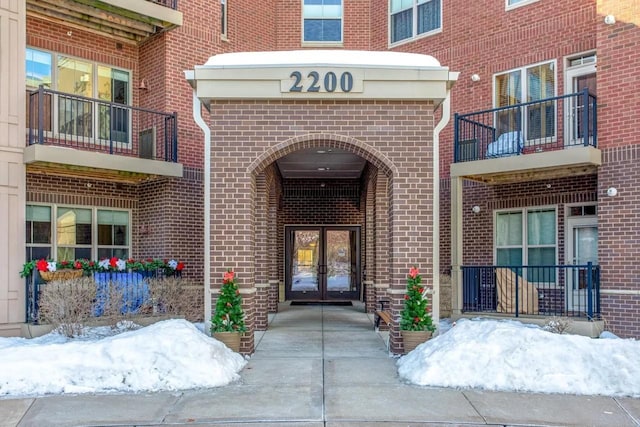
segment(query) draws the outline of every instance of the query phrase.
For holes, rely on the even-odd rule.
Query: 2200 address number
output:
[[[303,74],[299,71],[293,71],[289,76],[294,80],[289,89],[290,92],[352,92],[354,81],[352,74],[347,71],[343,72],[339,77],[334,72],[330,71],[322,75],[316,71],[310,71],[303,79]]]

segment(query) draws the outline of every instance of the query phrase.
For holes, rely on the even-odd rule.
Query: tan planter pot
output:
[[[240,352],[240,346],[241,336],[240,332],[216,332],[212,334],[216,340],[220,341],[226,345],[230,349],[235,352]]]
[[[50,271],[40,271],[39,273],[42,279],[47,282],[57,280],[67,280],[79,278],[83,276],[83,270],[67,269],[57,270],[52,272]]]
[[[432,332],[428,331],[406,331],[402,330],[402,336],[404,348],[404,354],[408,353],[413,350],[419,345],[429,340],[432,336]]]

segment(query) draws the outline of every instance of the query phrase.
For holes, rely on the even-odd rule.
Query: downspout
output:
[[[204,120],[201,113],[202,104],[199,98],[197,97],[196,84],[193,71],[186,71],[185,74],[193,88],[193,117],[196,124],[200,127],[204,134],[204,270],[204,314],[205,332],[208,336],[211,332],[206,326],[211,318],[212,313],[211,294],[211,277],[210,267],[211,263],[210,244],[210,230],[211,226],[210,215],[210,208],[211,202],[210,198],[211,182],[211,131]]]
[[[439,224],[440,220],[440,187],[439,164],[439,136],[442,131],[450,121],[450,110],[451,86],[454,82],[450,80],[447,84],[447,89],[445,98],[442,104],[442,117],[434,129],[433,136],[433,205],[432,209],[433,221],[433,283],[432,306],[432,314],[433,320],[436,326],[439,324],[440,316],[439,310],[440,306],[440,282],[439,278],[440,274],[440,228]],[[457,80],[457,73],[449,73],[454,75]]]

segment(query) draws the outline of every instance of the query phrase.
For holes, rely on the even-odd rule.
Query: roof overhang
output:
[[[383,51],[316,50],[227,53],[213,56],[203,65],[195,66],[193,70],[184,71],[186,78],[195,89],[197,97],[206,105],[215,100],[250,99],[323,100],[330,99],[353,100],[433,100],[437,106],[445,99],[448,91],[457,79],[459,73],[450,71],[430,55]]]

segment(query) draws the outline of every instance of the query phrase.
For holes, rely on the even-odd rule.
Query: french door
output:
[[[359,298],[360,288],[360,226],[285,226],[285,296],[287,300],[351,300]]]

